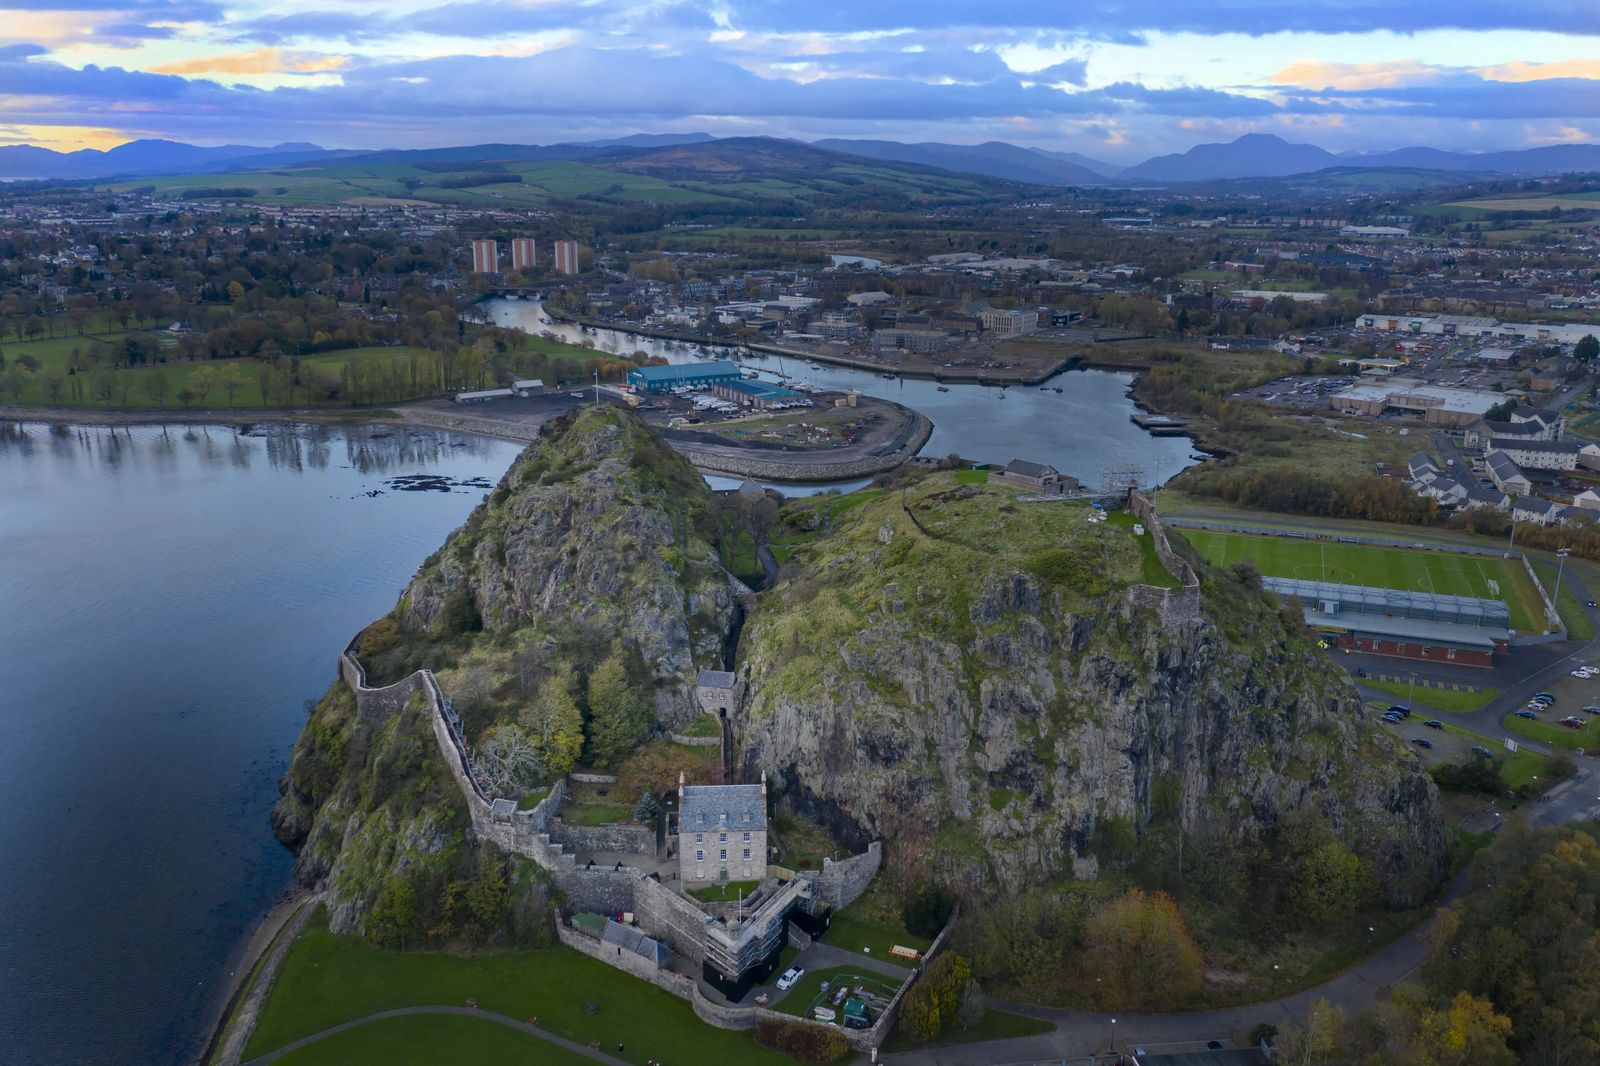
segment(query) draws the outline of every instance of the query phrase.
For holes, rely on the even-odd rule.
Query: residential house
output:
[[[1570,442],[1539,440],[1522,440],[1514,438],[1497,437],[1490,440],[1486,455],[1506,454],[1524,470],[1557,470],[1568,471],[1576,469],[1580,445]]]
[[[1489,477],[1496,487],[1506,493],[1521,496],[1531,492],[1531,482],[1518,465],[1509,455],[1503,452],[1495,452],[1487,455],[1486,466]]]

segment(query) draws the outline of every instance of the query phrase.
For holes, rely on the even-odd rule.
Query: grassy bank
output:
[[[608,1052],[631,1063],[716,1061],[778,1066],[791,1060],[756,1046],[749,1034],[715,1029],[698,1020],[689,1005],[666,992],[567,948],[468,955],[382,951],[355,937],[330,934],[325,913],[316,914],[290,950],[245,1053],[248,1059],[341,1023],[383,1011],[412,1005],[462,1005],[474,999],[484,1010],[519,1019],[538,1016],[540,1027],[580,1043],[602,1040]],[[491,1061],[454,1055],[455,1061]],[[619,1041],[627,1046],[623,1054],[612,1050]]]
[[[1390,695],[1402,703],[1411,697],[1416,705],[1451,713],[1471,713],[1483,708],[1501,695],[1501,690],[1489,688],[1472,691],[1461,691],[1417,685],[1414,689],[1409,683],[1368,679],[1360,679],[1357,683],[1364,687]]]

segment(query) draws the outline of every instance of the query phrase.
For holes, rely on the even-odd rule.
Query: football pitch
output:
[[[1263,575],[1500,600],[1508,605],[1512,628],[1522,633],[1545,632],[1543,602],[1521,562],[1486,556],[1202,530],[1177,529],[1212,565],[1227,565],[1244,559],[1253,562]]]

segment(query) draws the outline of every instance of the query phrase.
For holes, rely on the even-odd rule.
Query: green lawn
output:
[[[1512,628],[1525,633],[1544,633],[1542,602],[1523,568],[1494,557],[1224,532],[1172,527],[1213,564],[1222,565],[1250,559],[1267,576],[1313,580],[1502,600],[1509,608]]]
[[[633,818],[634,807],[607,803],[567,803],[562,805],[559,813],[562,820],[569,825],[590,827],[611,824],[616,822],[629,821]]]
[[[967,485],[982,485],[988,482],[990,471],[986,469],[957,470],[954,476],[958,484]]]
[[[1521,719],[1512,714],[1506,717],[1503,724],[1508,731],[1520,737],[1555,748],[1570,751],[1580,748],[1590,751],[1600,747],[1600,741],[1596,741],[1596,728],[1592,723],[1578,729],[1570,729],[1550,722]]]
[[[635,1064],[653,1058],[670,1063],[723,1062],[779,1066],[791,1060],[755,1045],[750,1035],[717,1029],[700,1022],[686,1001],[565,947],[464,956],[440,953],[382,951],[355,937],[329,934],[323,912],[311,920],[285,960],[245,1054],[247,1059],[346,1021],[394,1008],[416,1005],[463,1005],[471,998],[484,1010],[519,1019],[537,1015],[541,1027],[580,1043],[601,1040],[609,1053]],[[436,1061],[484,1061],[453,1055]],[[613,1050],[617,1041],[627,1045],[623,1054]]]
[[[489,1020],[453,1015],[416,1015],[378,1020],[328,1037],[278,1059],[285,1066],[432,1066],[439,1063],[523,1063],[532,1066],[588,1066],[592,1060],[505,1025]]]
[[[1595,635],[1595,630],[1568,583],[1567,575],[1563,575],[1560,592],[1556,602],[1557,610],[1568,631],[1569,638],[1578,641],[1592,640]],[[1537,559],[1530,559],[1540,581],[1547,590],[1554,590],[1559,568],[1554,564]],[[1567,569],[1570,574],[1570,565]]]
[[[1180,588],[1180,582],[1169,572],[1157,553],[1153,534],[1148,529],[1137,538],[1141,553],[1141,583],[1155,587]],[[1139,520],[1131,512],[1117,511],[1109,514],[1107,520],[1109,525],[1127,529],[1131,536],[1133,527]]]
[[[859,899],[832,915],[830,927],[821,938],[827,944],[852,952],[866,952],[882,961],[909,969],[915,965],[912,961],[889,954],[890,946],[898,945],[924,952],[931,944],[931,939],[917,936],[906,930],[900,917],[900,900],[881,879]]]
[[[824,997],[837,989],[841,981],[848,983],[852,988],[863,986],[886,1002],[893,997],[902,983],[878,974],[865,972],[855,967],[845,966],[807,972],[798,984],[786,994],[782,1000],[773,1006],[773,1010],[798,1017],[810,1017],[813,1006],[825,1002]],[[829,993],[824,993],[821,988],[823,982],[829,983]]]
[[[897,1028],[885,1044],[883,1051],[887,1053],[910,1052],[918,1048],[947,1046],[1008,1039],[1051,1032],[1056,1028],[1051,1022],[1005,1011],[989,1008],[978,1023],[967,1029],[951,1029],[926,1044],[917,1044],[909,1039]]]
[[[732,881],[691,890],[691,895],[704,902],[732,902],[744,897],[748,897],[758,886],[760,882],[753,880]]]
[[[1549,781],[1546,773],[1549,757],[1522,747],[1513,753],[1507,753],[1501,740],[1464,728],[1449,722],[1444,722],[1444,730],[1469,738],[1494,753],[1496,758],[1504,761],[1502,773],[1507,786],[1514,789],[1530,783],[1537,777]]]
[[[1489,688],[1472,691],[1459,691],[1419,685],[1414,688],[1407,682],[1400,682],[1369,679],[1359,679],[1358,684],[1390,695],[1402,702],[1414,693],[1414,701],[1417,705],[1452,713],[1469,713],[1479,710],[1501,695],[1501,690]]]
[[[713,737],[721,735],[721,725],[717,718],[709,714],[697,714],[688,725],[675,731],[680,735],[694,737]]]

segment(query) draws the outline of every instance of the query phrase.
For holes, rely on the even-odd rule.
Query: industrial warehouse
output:
[[[643,366],[628,372],[627,383],[638,391],[649,393],[666,393],[681,389],[701,389],[741,381],[740,368],[730,360],[687,364]]]

